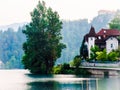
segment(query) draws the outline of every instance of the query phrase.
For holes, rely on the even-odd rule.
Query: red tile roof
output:
[[[119,36],[120,35],[120,31],[119,30],[111,29],[102,29],[97,33],[98,37],[99,35],[102,36],[100,35],[113,36]]]
[[[88,37],[95,37],[96,38],[95,43],[98,44],[105,44],[105,41],[110,37],[115,37],[120,36],[120,31],[115,29],[102,29],[97,33],[95,33],[95,31],[94,27],[91,26],[91,28],[89,32],[89,33],[84,36],[85,41],[88,41]],[[99,35],[100,37],[102,39],[99,39]]]

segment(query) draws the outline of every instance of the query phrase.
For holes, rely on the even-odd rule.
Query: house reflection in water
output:
[[[98,83],[97,85],[98,80],[97,79],[95,80],[85,80],[81,82],[83,82],[82,85],[82,89],[80,90],[98,90],[98,85],[97,87]]]

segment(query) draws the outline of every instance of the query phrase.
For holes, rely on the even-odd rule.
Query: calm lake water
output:
[[[72,75],[55,75],[51,76],[35,75],[30,74],[27,70],[0,70],[0,90],[120,90],[120,76],[113,76],[109,77],[99,76],[83,77]]]

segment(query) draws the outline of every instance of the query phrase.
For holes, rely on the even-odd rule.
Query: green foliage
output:
[[[88,55],[88,49],[86,44],[85,46],[85,38],[84,38],[81,45],[80,50],[80,55],[83,59],[87,59]]]
[[[117,11],[114,17],[109,24],[110,29],[116,29],[120,30],[120,11]]]
[[[105,61],[108,60],[107,55],[106,49],[104,49],[104,50],[96,53],[97,55],[96,59],[99,60]]]
[[[0,59],[4,64],[5,66],[4,67],[9,69],[16,68],[23,68],[23,66],[21,62],[21,58],[23,54],[22,45],[23,42],[25,42],[25,35],[23,35],[22,30],[24,27],[20,27],[19,26],[18,31],[15,31],[11,28],[9,28],[5,31],[0,31]]]
[[[53,69],[53,74],[61,74],[61,66],[55,66]]]
[[[74,60],[73,61],[73,66],[75,66],[76,68],[80,68],[79,67],[81,64],[81,60],[80,56],[75,56]]]
[[[113,61],[114,61],[118,60],[117,56],[118,58],[118,53],[114,51],[113,51],[109,53],[108,56],[108,60]]]
[[[105,49],[102,51],[96,52],[97,56],[96,60],[97,58],[97,60],[108,61],[114,61],[118,60],[119,53],[116,51],[111,51],[111,52],[107,54],[106,49]]]
[[[66,63],[64,63],[61,67],[61,74],[69,74],[71,72],[70,69],[70,65]]]
[[[96,52],[97,57],[96,58],[97,60],[101,60],[103,53],[102,51],[98,51],[100,52]]]
[[[60,43],[60,41],[62,38],[60,31],[62,27],[62,23],[59,19],[59,14],[58,16],[57,12],[53,12],[51,8],[48,8],[46,7],[44,2],[39,2],[37,6],[33,11],[31,14],[32,20],[32,22],[28,25],[27,25],[25,30],[23,30],[23,32],[26,36],[27,40],[23,45],[23,49],[25,53],[22,60],[23,63],[25,68],[30,70],[32,73],[49,74],[52,72],[52,69],[56,60],[57,59],[61,56],[61,52],[64,47],[65,49],[65,45],[62,43]]]
[[[100,51],[99,47],[97,46],[95,46],[91,48],[90,59],[92,60],[96,60],[97,55],[96,52]]]
[[[62,64],[64,65],[59,65],[54,67],[53,69],[53,73],[56,74],[74,74],[74,72],[71,68],[70,70],[70,65],[66,63]]]
[[[91,74],[87,71],[83,69],[78,68],[74,68],[70,67],[70,65],[66,63],[64,63],[64,64],[56,66],[53,68],[53,73],[56,74],[70,74],[83,75],[89,75]]]
[[[118,55],[118,59],[120,59],[120,45],[116,51],[115,51]]]

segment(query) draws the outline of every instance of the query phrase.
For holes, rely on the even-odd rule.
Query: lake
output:
[[[120,76],[111,76],[107,77],[101,76],[94,76],[86,77],[71,75],[47,75],[49,76],[43,75],[33,75],[28,72],[30,71],[24,70],[0,70],[0,90],[120,90]]]

